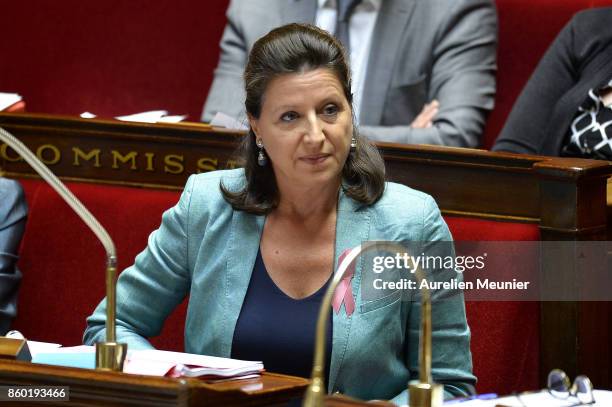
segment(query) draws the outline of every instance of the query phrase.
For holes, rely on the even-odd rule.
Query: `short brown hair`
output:
[[[275,29],[256,41],[250,53],[244,73],[244,79],[246,95],[245,105],[247,113],[256,118],[260,117],[263,97],[270,81],[279,75],[297,73],[320,68],[329,69],[341,83],[345,97],[352,108],[351,81],[347,55],[340,42],[327,32],[313,25],[292,23]],[[221,192],[234,209],[256,214],[266,214],[278,205],[278,192],[275,176],[270,163],[260,167],[257,161],[258,150],[254,132],[250,128],[248,135],[243,141],[239,149],[239,161],[244,166],[247,184],[242,190],[230,191],[221,184]],[[348,196],[367,205],[373,204],[381,197],[384,190],[384,162],[376,147],[366,139],[359,135],[357,127],[353,126],[353,133],[357,146],[349,155],[342,170],[343,188]]]

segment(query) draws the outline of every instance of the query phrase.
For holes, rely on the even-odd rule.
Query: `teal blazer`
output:
[[[219,188],[221,182],[231,190],[245,184],[244,172],[240,169],[205,173],[191,176],[177,205],[165,212],[159,229],[150,235],[147,248],[136,257],[135,264],[120,274],[117,286],[117,340],[128,343],[129,349],[152,348],[146,338],[158,335],[166,318],[185,297],[189,296],[185,330],[185,352],[230,358],[234,330],[249,283],[259,247],[265,217],[234,210],[224,199]],[[333,337],[328,389],[330,393],[338,391],[361,399],[391,399],[398,403],[407,403],[406,387],[409,380],[418,378],[419,307],[410,301],[400,301],[402,292],[398,291],[374,300],[363,300],[361,294],[362,263],[358,262],[352,284],[356,305],[355,313],[348,317],[343,306],[339,314],[333,313]],[[369,207],[361,204],[339,192],[335,248],[336,258],[345,250],[370,240],[405,241],[451,241],[451,235],[434,201],[430,196],[399,184],[387,183],[382,199]],[[456,295],[453,300],[444,301],[433,307],[433,351],[432,374],[436,381],[444,384],[447,398],[472,393],[476,378],[471,374],[470,334],[466,319],[463,298]],[[105,303],[104,299],[87,320],[84,343],[91,344],[104,339]]]

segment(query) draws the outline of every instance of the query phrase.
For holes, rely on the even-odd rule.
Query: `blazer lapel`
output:
[[[230,357],[233,337],[236,324],[249,284],[256,258],[265,221],[265,217],[252,215],[236,210],[232,222],[232,231],[228,246],[228,252],[226,273],[223,285],[225,303],[223,315],[222,338],[221,348],[218,354]],[[361,208],[360,204],[348,197],[341,191],[339,199],[336,226],[335,254],[336,262],[335,269],[337,269],[337,259],[344,250],[352,248],[369,239],[370,217],[368,208]],[[352,317],[348,316],[343,305],[339,314],[333,313],[333,327],[332,350],[328,391],[332,392],[338,376],[349,340]],[[362,262],[358,260],[352,284],[352,290],[357,306],[355,313],[359,308],[357,297],[361,278]]]
[[[336,263],[334,271],[338,268],[337,259],[344,250],[351,249],[368,240],[370,225],[370,216],[367,208],[360,208],[360,204],[348,197],[341,190],[339,199],[336,226],[336,234],[335,253]],[[332,311],[333,315],[333,336],[328,388],[328,392],[333,392],[337,377],[341,369],[342,363],[349,340],[352,316],[347,316],[344,305],[338,314]],[[357,295],[361,277],[362,263],[358,258],[352,284],[353,295],[357,304]],[[354,311],[358,313],[358,308]]]
[[[222,335],[221,354],[230,357],[234,331],[249,284],[259,248],[265,217],[253,215],[240,211],[235,211],[233,216],[231,236],[228,245],[228,253],[225,279],[223,286],[225,303],[223,317],[225,322],[222,326],[223,331]]]
[[[285,24],[294,22],[314,24],[316,16],[317,6],[317,0],[286,0],[283,4],[282,19]]]
[[[400,52],[399,47],[404,31],[409,19],[409,15],[413,9],[417,0],[382,0],[371,42],[371,48],[368,63],[361,106],[360,123],[364,125],[376,125],[380,123],[388,89],[391,81],[396,58]]]

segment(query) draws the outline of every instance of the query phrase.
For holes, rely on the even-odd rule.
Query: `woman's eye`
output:
[[[338,113],[338,108],[336,105],[332,104],[328,105],[324,107],[323,111],[324,114],[329,116],[334,115]]]
[[[297,113],[293,112],[285,112],[281,117],[281,121],[288,122],[295,120],[298,116]]]

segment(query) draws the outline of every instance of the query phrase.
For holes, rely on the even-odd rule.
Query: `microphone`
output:
[[[106,341],[96,343],[96,368],[102,370],[122,371],[128,344],[116,342],[116,298],[117,260],[115,246],[109,234],[91,213],[57,177],[20,141],[0,126],[0,140],[15,150],[40,176],[44,181],[52,187],[94,233],[103,246],[106,252],[106,292],[107,302],[106,331]]]
[[[324,400],[326,392],[324,376],[325,368],[324,355],[325,357],[326,330],[333,293],[350,265],[359,255],[373,249],[380,249],[402,253],[408,252],[403,246],[392,242],[367,242],[352,248],[340,263],[324,295],[319,312],[316,329],[314,358],[310,384],[307,389],[302,403],[302,407],[324,407]],[[443,385],[432,382],[431,371],[431,297],[428,289],[425,285],[421,290],[421,319],[419,353],[419,380],[409,382],[409,407],[443,407]],[[422,270],[418,266],[414,272],[420,286],[424,278]]]

